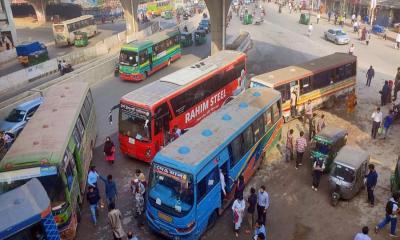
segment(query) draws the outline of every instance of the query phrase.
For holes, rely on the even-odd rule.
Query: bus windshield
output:
[[[121,65],[133,66],[137,66],[138,60],[138,56],[136,52],[125,50],[121,50],[120,55],[119,61]]]
[[[150,114],[148,111],[123,104],[121,104],[120,107],[119,130],[121,134],[134,138],[141,141],[151,141],[151,119]]]
[[[58,206],[64,203],[66,199],[65,197],[64,186],[62,179],[57,175],[50,175],[48,176],[42,176],[37,178],[41,183],[45,189],[50,199],[52,207],[57,206]],[[0,182],[0,195],[13,189],[17,188],[21,186],[30,180],[30,178],[26,178],[28,179],[23,179],[10,182]]]
[[[192,175],[180,172],[176,170],[162,166],[158,164],[153,164],[150,175],[150,179],[149,202],[156,208],[170,215],[177,216],[183,216],[187,214],[193,206],[194,198],[193,179]]]
[[[337,178],[346,182],[351,183],[354,181],[354,177],[355,173],[354,170],[345,166],[335,163],[332,170],[332,175]]]

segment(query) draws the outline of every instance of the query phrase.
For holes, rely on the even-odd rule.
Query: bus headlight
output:
[[[148,159],[151,155],[151,150],[152,149],[148,148],[145,153],[145,155]]]
[[[180,233],[185,233],[189,232],[193,229],[195,225],[195,221],[190,222],[188,225],[187,223],[187,227],[183,228],[177,228],[177,231]]]

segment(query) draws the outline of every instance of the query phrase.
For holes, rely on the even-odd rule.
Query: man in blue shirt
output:
[[[113,203],[115,204],[115,200],[117,196],[117,190],[116,185],[112,178],[112,175],[108,175],[107,178],[107,179],[100,175],[100,179],[104,182],[105,186],[105,191],[108,208],[110,208],[110,204]]]
[[[366,179],[366,183],[368,198],[368,202],[369,202],[371,207],[375,206],[374,205],[374,189],[377,183],[378,175],[374,168],[374,164],[368,164],[369,172],[366,176],[365,174]]]
[[[266,237],[266,231],[265,227],[260,219],[259,218],[256,222],[255,228],[254,235],[253,239],[257,240],[258,235],[261,233]]]

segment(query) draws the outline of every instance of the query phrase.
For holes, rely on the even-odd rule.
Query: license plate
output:
[[[160,212],[158,212],[158,216],[162,219],[167,222],[172,222],[172,218],[169,216]]]
[[[135,139],[133,138],[129,138],[128,142],[131,144],[135,144]]]

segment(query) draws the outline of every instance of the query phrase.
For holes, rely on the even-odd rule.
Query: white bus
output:
[[[78,31],[87,33],[88,37],[91,37],[97,34],[97,26],[94,19],[94,15],[85,15],[79,17],[67,20],[57,24],[53,24],[53,33],[55,40],[56,46],[69,45],[73,44],[75,39],[74,32],[78,32]]]

